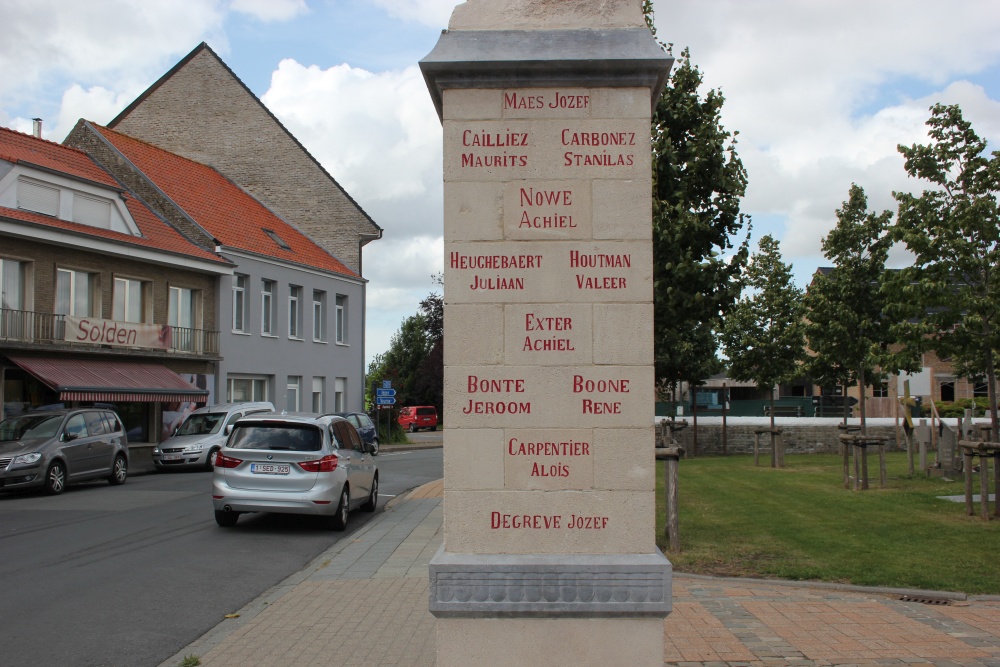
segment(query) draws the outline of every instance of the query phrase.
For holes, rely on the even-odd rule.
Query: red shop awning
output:
[[[60,400],[75,401],[138,402],[205,402],[209,391],[197,387],[186,381],[176,373],[159,364],[112,360],[61,359],[33,357],[7,357],[14,363],[60,394]]]

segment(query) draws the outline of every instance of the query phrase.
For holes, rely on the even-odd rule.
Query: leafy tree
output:
[[[892,234],[916,256],[914,264],[901,272],[896,286],[906,298],[922,307],[923,321],[911,330],[928,336],[941,357],[951,356],[958,372],[968,377],[986,378],[994,437],[1000,432],[997,409],[996,366],[1000,342],[1000,161],[1000,150],[986,154],[987,144],[963,117],[960,106],[935,104],[927,123],[931,144],[899,146],[908,176],[922,179],[930,185],[920,196],[899,192],[893,193],[899,205],[898,220]]]
[[[805,344],[801,290],[794,285],[790,267],[783,263],[777,241],[767,234],[760,239],[758,251],[750,259],[746,274],[747,284],[753,292],[740,299],[730,311],[724,322],[722,338],[726,354],[729,359],[729,376],[738,381],[754,381],[760,387],[771,387],[796,378],[803,360]],[[772,390],[770,400],[771,429],[774,430],[774,398]]]
[[[722,367],[717,355],[720,320],[738,298],[742,288],[741,275],[749,254],[748,239],[735,250],[731,239],[750,221],[738,211],[747,185],[747,174],[736,152],[736,134],[726,131],[720,121],[724,97],[718,90],[708,90],[703,99],[698,92],[704,80],[701,71],[691,63],[689,48],[683,49],[654,112],[652,122],[653,181],[654,335],[656,373],[660,386],[675,386],[685,381],[695,386]],[[654,33],[652,2],[645,0],[644,8],[647,24]]]
[[[808,363],[814,380],[857,385],[863,398],[866,387],[882,380],[887,372],[897,372],[902,369],[914,370],[915,358],[910,347],[896,348],[896,328],[889,323],[884,315],[890,308],[891,293],[884,288],[888,254],[892,241],[888,233],[892,220],[892,211],[868,212],[866,192],[859,185],[852,184],[848,200],[836,213],[838,224],[821,242],[825,257],[835,264],[828,274],[817,273],[803,300],[807,311],[806,333],[813,356]],[[862,434],[866,433],[866,406],[862,397],[860,409]]]
[[[424,330],[432,344],[430,349],[418,367],[414,385],[414,400],[423,405],[433,405],[437,408],[438,414],[443,416],[443,381],[444,365],[443,348],[444,342],[443,333],[444,307],[442,295],[432,293],[420,303],[420,312],[424,317]]]
[[[403,321],[399,330],[392,337],[389,350],[383,355],[384,375],[395,378],[392,385],[396,391],[396,400],[398,405],[411,405],[418,403],[417,398],[416,384],[418,376],[418,369],[433,345],[425,331],[425,316],[418,313],[407,318]]]

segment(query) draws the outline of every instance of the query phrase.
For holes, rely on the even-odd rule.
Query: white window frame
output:
[[[266,279],[262,279],[261,284],[261,335],[271,337],[275,336],[274,329],[275,320],[274,313],[274,300],[276,283],[272,280]]]
[[[301,299],[302,287],[297,285],[289,285],[288,310],[288,338],[301,340],[301,321],[302,317],[301,310]]]
[[[245,333],[248,316],[247,308],[248,302],[247,296],[248,276],[241,274],[233,274],[232,291],[233,306],[232,321],[232,329],[234,333]]]
[[[313,290],[313,342],[326,342],[327,333],[326,312],[326,292],[321,290]]]
[[[301,376],[288,376],[287,388],[286,408],[288,412],[300,412],[301,383]]]
[[[112,294],[112,319],[117,321],[145,323],[151,322],[151,313],[149,308],[151,283],[139,279],[115,276]],[[139,293],[139,319],[130,319],[130,307],[134,293],[137,289]]]
[[[346,411],[346,398],[347,378],[340,377],[335,379],[334,410],[334,412],[342,412]]]
[[[0,308],[22,311],[31,310],[28,286],[30,282],[30,263],[20,260],[5,258],[0,258]],[[16,275],[15,285],[11,286],[8,277],[11,273]],[[16,297],[16,303],[7,296],[12,291]]]
[[[325,408],[324,403],[325,393],[324,388],[325,382],[325,378],[321,377],[312,377],[312,411],[318,413],[325,413]]]
[[[56,283],[54,293],[55,302],[53,312],[57,314],[81,317],[97,317],[100,312],[100,297],[99,274],[86,271],[56,267]],[[61,274],[68,276],[70,289],[68,308],[68,312],[59,312],[59,286]],[[87,312],[77,312],[77,292],[79,287],[77,283],[77,276],[87,276]]]
[[[336,295],[335,318],[335,340],[337,344],[347,344],[348,340],[347,331],[347,306],[348,300],[346,295]]]
[[[268,401],[269,387],[269,378],[265,376],[237,375],[232,375],[227,378],[227,402],[237,402],[248,401],[259,402]],[[234,396],[234,390],[236,382],[248,382],[249,394],[237,400]],[[260,389],[260,395],[257,394]]]

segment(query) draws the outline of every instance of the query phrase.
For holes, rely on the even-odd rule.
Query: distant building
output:
[[[363,390],[363,331],[360,311],[366,283],[359,275],[212,168],[87,121],[80,121],[66,141],[85,150],[154,207],[157,212],[202,245],[210,246],[236,268],[221,282],[218,295],[221,360],[216,385],[217,396],[223,401],[272,401],[277,407],[291,412],[361,410]]]
[[[254,197],[287,222],[300,230],[358,274],[362,273],[361,248],[370,241],[381,238],[382,230],[229,68],[207,44],[202,43],[165,74],[108,124],[110,128],[214,168]]]
[[[180,233],[84,152],[0,127],[0,376],[0,400],[5,418],[35,408],[65,404],[111,403],[122,417],[131,443],[157,442],[164,425],[179,417],[184,406],[213,399],[211,382],[221,362],[217,300],[219,278],[232,275],[235,265]]]
[[[237,266],[219,285],[221,362],[216,380],[218,400],[269,400],[289,411],[363,410],[365,361],[364,346],[366,287],[361,268],[362,246],[381,237],[381,229],[340,186],[209,47],[203,42],[127,107],[106,128],[81,121],[66,141],[91,153],[115,175],[144,193],[147,202],[197,243],[214,250]]]

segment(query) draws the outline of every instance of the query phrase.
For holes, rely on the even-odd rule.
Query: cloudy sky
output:
[[[441,202],[441,128],[415,63],[431,50],[458,0],[0,0],[5,27],[0,45],[0,125],[30,133],[32,117],[44,119],[44,138],[60,142],[80,117],[105,124],[201,41],[206,41],[385,230],[384,239],[365,248],[364,267],[369,281],[367,355],[384,351],[400,323],[435,286],[430,277],[443,269]],[[979,134],[1000,149],[1000,4],[994,0],[675,0],[654,0],[658,37],[680,49],[688,45],[709,86],[725,94],[724,126],[739,133],[738,151],[749,172],[750,186],[742,208],[754,218],[754,236],[774,234],[802,286],[822,260],[819,241],[835,223],[834,211],[846,198],[852,181],[865,188],[872,209],[893,209],[892,190],[914,190],[920,186],[906,178],[896,145],[926,141],[925,123],[932,103],[959,103]]]

